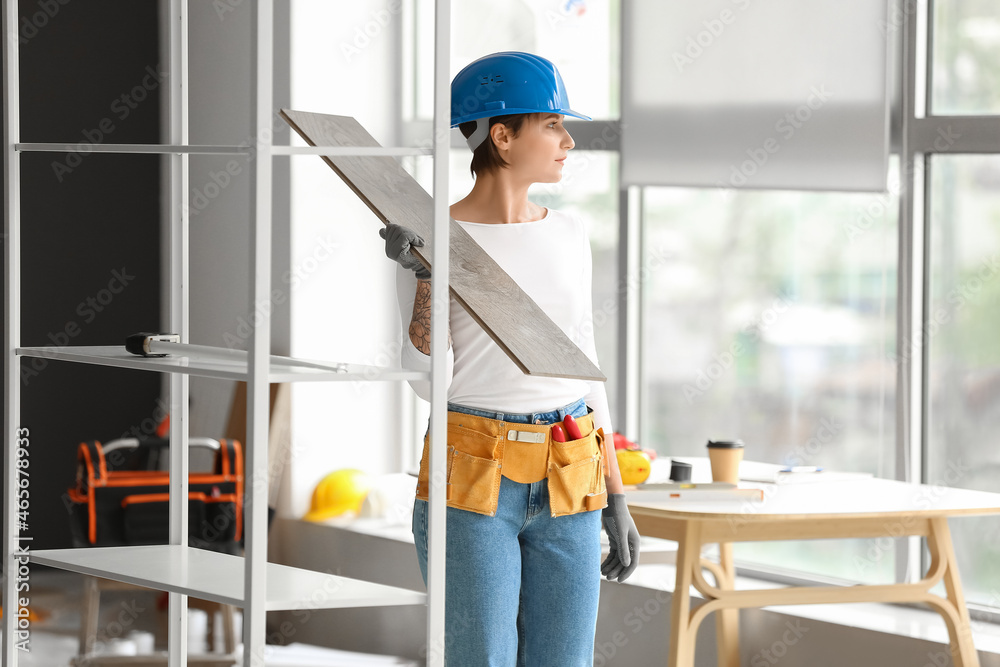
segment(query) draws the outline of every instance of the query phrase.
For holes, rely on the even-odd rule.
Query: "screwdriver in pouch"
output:
[[[566,442],[566,434],[562,423],[554,423],[551,428],[552,435],[552,439],[557,442]]]
[[[566,415],[563,421],[567,435],[571,440],[575,440],[583,438],[581,431],[574,418],[572,415]]]

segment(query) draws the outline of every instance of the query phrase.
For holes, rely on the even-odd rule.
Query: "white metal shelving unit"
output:
[[[20,359],[30,357],[170,373],[171,443],[170,478],[170,541],[169,545],[28,551],[31,562],[169,591],[169,665],[179,667],[187,663],[187,596],[233,604],[243,609],[244,667],[263,664],[266,610],[428,604],[428,666],[443,666],[444,626],[444,539],[445,505],[442,483],[431,484],[427,594],[274,564],[267,562],[267,450],[269,386],[270,382],[427,379],[427,373],[349,364],[338,370],[318,369],[311,362],[270,356],[270,321],[265,318],[254,327],[246,359],[201,357],[138,358],[125,352],[123,346],[22,347],[20,339],[20,152],[65,152],[76,148],[62,143],[19,143],[18,2],[3,3],[4,74],[4,231],[6,235],[5,330],[4,536],[4,572],[16,573],[23,543],[17,521],[17,442],[20,417]],[[273,0],[251,0],[252,125],[257,140],[251,174],[252,209],[249,305],[266,301],[271,285],[271,169],[273,156],[310,155],[434,155],[434,282],[432,288],[432,362],[431,479],[445,479],[446,384],[436,380],[443,377],[448,325],[448,164],[450,104],[449,67],[450,1],[436,0],[436,33],[435,62],[435,114],[433,148],[337,148],[273,146],[271,137],[273,62]],[[188,450],[188,380],[191,375],[247,381],[248,406],[245,469],[245,557],[238,557],[192,548],[187,543],[187,492]],[[244,146],[194,146],[188,144],[188,0],[169,0],[169,128],[165,144],[104,144],[93,148],[99,152],[163,154],[169,162],[170,240],[170,329],[188,343],[189,266],[188,203],[188,159],[191,154],[239,154],[250,150]],[[2,666],[17,667],[16,612],[4,615]],[[17,577],[7,575],[2,586],[4,609],[17,609]]]

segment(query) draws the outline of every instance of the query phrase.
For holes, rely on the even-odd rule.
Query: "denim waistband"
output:
[[[586,405],[584,397],[571,403],[553,410],[533,413],[510,413],[484,410],[448,402],[448,411],[457,412],[515,423],[548,424],[563,420],[566,415],[577,417],[585,416],[590,410]]]

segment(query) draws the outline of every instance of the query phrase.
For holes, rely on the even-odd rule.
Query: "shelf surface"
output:
[[[244,381],[248,379],[247,361],[232,359],[177,356],[157,357],[141,357],[127,352],[123,346],[67,346],[17,347],[18,356],[33,357],[124,368],[186,374],[190,375]],[[274,383],[310,381],[409,380],[425,380],[429,378],[429,373],[390,367],[381,367],[358,364],[344,364],[345,372],[321,369],[306,365],[299,365],[290,359],[286,361],[272,361],[267,380]]]
[[[249,154],[252,149],[246,145],[201,145],[179,144],[94,144],[86,141],[77,144],[61,143],[15,143],[15,150],[21,152],[81,152],[86,145],[85,152],[132,154]]]
[[[153,545],[149,546],[80,548],[30,551],[30,560],[35,563],[160,590],[182,593],[196,598],[244,607],[244,558],[200,549],[175,545]],[[266,611],[306,608],[314,609],[383,606],[421,605],[426,603],[425,593],[282,565],[268,562],[266,570]]]
[[[272,155],[304,155],[373,157],[388,156],[420,156],[433,154],[433,150],[428,148],[410,147],[385,147],[379,146],[375,147],[351,146],[298,146],[276,145],[271,148]]]
[[[189,154],[200,155],[223,154],[248,154],[255,150],[247,145],[203,145],[181,144],[95,144],[85,141],[77,144],[54,142],[24,142],[15,144],[15,150],[21,152],[89,152],[127,154]],[[355,147],[333,146],[302,146],[272,145],[271,154],[284,156],[293,155],[365,156],[420,156],[433,154],[432,149],[416,147]]]

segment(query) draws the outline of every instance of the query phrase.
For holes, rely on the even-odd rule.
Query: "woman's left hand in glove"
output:
[[[624,494],[608,494],[608,506],[602,510],[602,521],[610,542],[610,553],[601,566],[601,574],[610,580],[615,578],[619,582],[625,581],[632,573],[638,564],[639,558],[639,534],[628,510]]]

